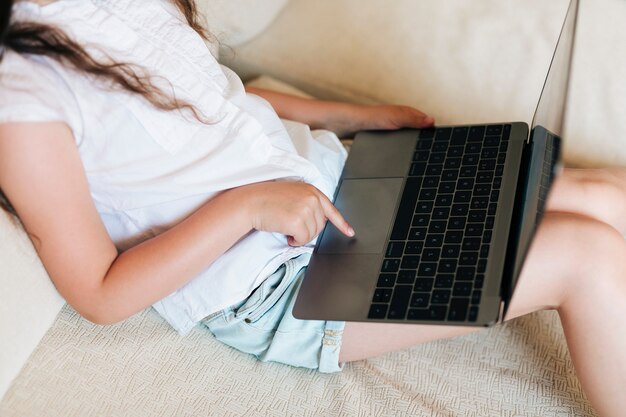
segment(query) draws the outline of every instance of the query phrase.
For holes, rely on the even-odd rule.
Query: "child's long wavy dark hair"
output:
[[[34,22],[11,22],[11,14],[14,0],[0,0],[0,52],[9,49],[21,54],[42,55],[50,57],[70,67],[108,81],[124,90],[141,95],[155,107],[167,111],[182,109],[190,110],[199,120],[204,121],[202,116],[190,103],[178,99],[153,85],[149,74],[136,65],[125,63],[116,62],[112,60],[100,61],[95,59],[76,41],[59,29],[52,26]],[[194,0],[172,0],[184,15],[189,25],[206,40],[210,39],[208,33],[199,23],[199,18]],[[13,208],[0,189],[0,207],[11,213],[16,214]],[[0,54],[0,63],[3,58]]]

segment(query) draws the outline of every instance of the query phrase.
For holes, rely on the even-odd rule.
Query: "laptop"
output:
[[[293,315],[300,319],[489,326],[501,321],[505,316],[526,255],[540,220],[551,185],[560,168],[560,140],[565,112],[579,0],[571,0],[531,126],[520,122],[413,129],[388,132],[370,131],[357,134],[342,174],[334,203],[358,232],[354,238],[346,237],[329,222],[320,235],[294,306]]]

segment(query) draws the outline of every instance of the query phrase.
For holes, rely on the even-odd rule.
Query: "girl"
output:
[[[59,293],[85,318],[102,324],[118,322],[151,305],[182,334],[200,322],[222,341],[260,358],[332,372],[340,370],[340,364],[467,332],[468,328],[306,321],[294,320],[290,311],[314,240],[328,219],[349,237],[355,233],[330,201],[346,155],[331,130],[343,135],[364,129],[388,129],[432,126],[433,119],[414,109],[397,106],[370,107],[300,99],[260,90],[245,91],[238,77],[215,61],[201,39],[207,36],[198,23],[192,0],[137,2],[118,0],[3,1],[0,11],[0,40],[3,56],[0,66],[0,187],[4,193],[3,208],[19,215]],[[626,380],[626,241],[626,173],[616,170],[567,170],[555,184],[546,213],[529,254],[510,309],[509,319],[548,307],[559,312],[575,366],[587,394],[602,415],[619,416],[626,405],[622,390]],[[280,122],[278,116],[299,122]],[[306,126],[328,129],[310,131]]]

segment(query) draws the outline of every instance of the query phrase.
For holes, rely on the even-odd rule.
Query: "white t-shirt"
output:
[[[111,238],[120,250],[125,250],[170,228],[223,190],[251,183],[276,179],[301,180],[313,184],[331,198],[347,155],[336,136],[328,131],[311,131],[303,124],[281,121],[268,103],[256,96],[245,93],[242,83],[233,72],[217,63],[200,37],[188,25],[175,6],[166,0],[137,1],[123,0],[60,0],[44,7],[20,1],[14,7],[15,19],[41,21],[59,27],[87,48],[93,56],[102,58],[104,53],[119,62],[139,64],[153,76],[156,84],[177,97],[192,103],[213,122],[205,125],[183,111],[166,112],[156,109],[141,96],[121,91],[82,73],[67,69],[54,60],[39,56],[22,56],[7,50],[0,66],[0,121],[64,121],[71,127],[86,172],[92,197]],[[201,318],[246,298],[266,277],[288,259],[311,250],[312,245],[298,248],[289,247],[283,235],[252,231],[190,282],[153,306],[180,333],[187,333]]]

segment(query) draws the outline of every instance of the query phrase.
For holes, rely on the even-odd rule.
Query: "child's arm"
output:
[[[91,197],[85,173],[70,129],[64,123],[20,124],[0,124],[0,186],[18,213],[48,273],[62,296],[83,316],[96,323],[113,323],[128,317],[168,295],[194,277],[252,229],[280,232],[290,237],[290,244],[301,245],[310,241],[321,231],[327,218],[348,235],[352,234],[350,227],[329,200],[316,188],[305,183],[283,182],[259,183],[227,191],[214,198],[182,222],[162,234],[119,254],[109,236],[97,212]]]
[[[362,105],[329,101],[324,101],[302,98],[257,88],[246,87],[247,92],[260,96],[268,101],[281,118],[297,121],[307,124],[313,128],[323,128],[333,131],[340,137],[348,137],[361,130],[390,129],[396,129],[405,127],[418,128],[433,126],[434,119],[411,107],[391,105]]]

